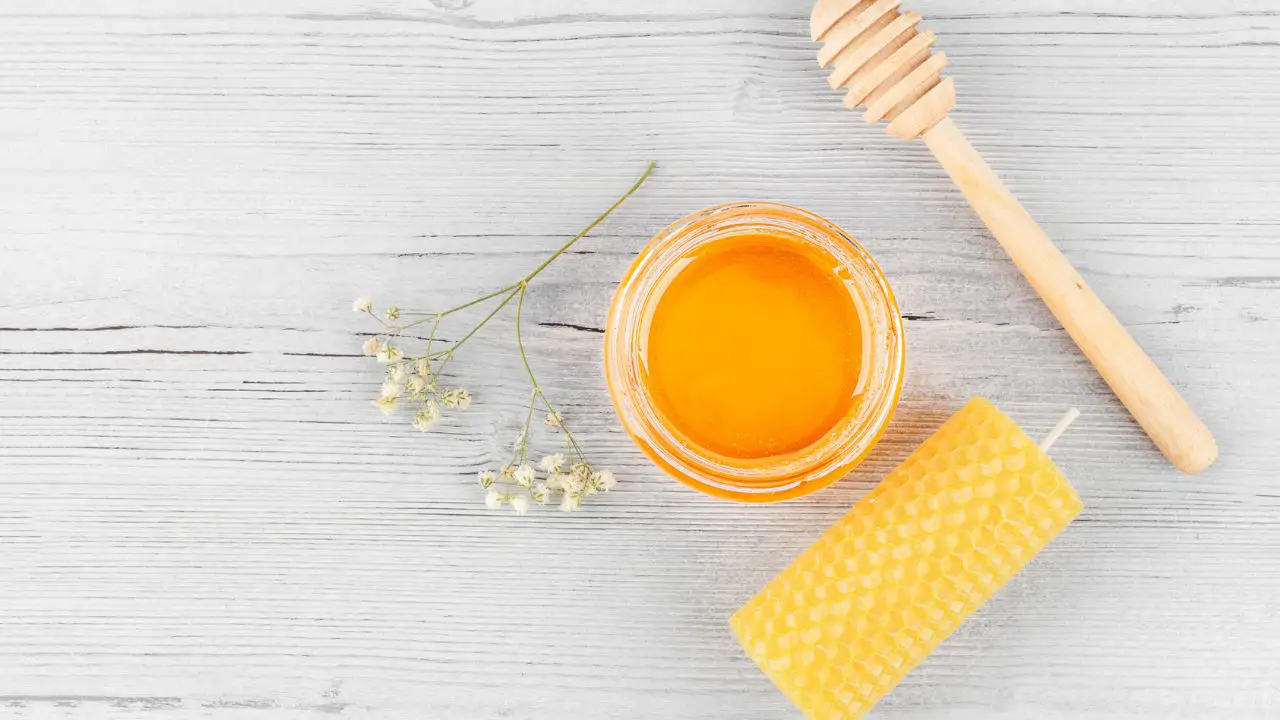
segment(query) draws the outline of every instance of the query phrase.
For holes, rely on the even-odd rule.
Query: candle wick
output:
[[[1042,451],[1048,452],[1052,446],[1069,427],[1081,414],[1079,410],[1073,407],[1069,409],[1066,413],[1042,440],[1040,441],[1039,446]]]

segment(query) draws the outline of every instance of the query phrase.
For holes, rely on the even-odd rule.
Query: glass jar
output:
[[[892,291],[872,256],[854,239],[829,221],[799,208],[770,203],[733,203],[715,206],[679,219],[656,235],[633,262],[617,289],[609,312],[605,341],[605,372],[612,399],[622,423],[639,447],[657,464],[681,482],[712,496],[746,502],[771,502],[797,497],[816,491],[843,477],[869,453],[888,425],[899,398],[904,375],[904,346],[901,320]],[[751,234],[779,236],[814,245],[836,260],[836,274],[853,299],[862,328],[861,359],[855,397],[846,416],[835,423],[822,437],[797,451],[764,457],[736,458],[713,452],[688,438],[661,413],[648,387],[645,363],[646,334],[656,306],[673,275],[700,248],[723,238]],[[768,332],[785,333],[785,328],[770,328]]]

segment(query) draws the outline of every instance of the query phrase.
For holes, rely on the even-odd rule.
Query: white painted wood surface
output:
[[[951,59],[961,98],[954,118],[1216,432],[1223,452],[1215,468],[1192,480],[1168,467],[1034,296],[922,146],[891,140],[843,109],[815,64],[804,1],[435,0],[63,2],[13,0],[0,7],[0,717],[18,718],[790,718],[798,715],[736,648],[725,618],[971,394],[986,394],[1036,434],[1074,404],[1086,413],[1053,450],[1088,505],[1080,520],[877,708],[879,718],[1272,718],[1280,716],[1280,372],[1280,7],[1274,2],[916,1]],[[742,508],[695,495],[649,466],[615,422],[601,378],[599,330],[615,280],[650,234],[682,213],[725,199],[770,199],[809,207],[857,233],[885,266],[908,320],[910,378],[890,435],[855,476],[809,500]],[[661,163],[656,176],[609,224],[547,273],[531,294],[531,348],[546,385],[625,484],[581,515],[519,518],[485,511],[471,477],[508,445],[525,392],[507,318],[482,335],[458,370],[478,397],[470,413],[426,437],[368,407],[380,378],[356,349],[367,326],[347,308],[357,293],[424,307],[475,294],[521,273],[610,202],[650,158]]]

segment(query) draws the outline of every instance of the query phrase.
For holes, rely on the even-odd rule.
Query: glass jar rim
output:
[[[718,497],[751,502],[769,502],[807,494],[834,482],[865,457],[882,435],[898,402],[905,366],[901,319],[894,296],[882,271],[862,245],[833,223],[800,208],[771,202],[740,202],[716,205],[681,218],[656,234],[639,254],[619,284],[610,309],[605,338],[605,374],[613,402],[625,428],[642,450],[664,470],[689,486]],[[838,261],[842,279],[856,294],[860,319],[872,342],[864,341],[864,370],[870,374],[864,386],[865,395],[857,410],[831,428],[819,441],[793,453],[748,460],[724,457],[696,445],[665,421],[650,397],[641,372],[640,350],[643,346],[646,318],[664,288],[662,281],[680,261],[696,249],[716,240],[763,230],[814,244]]]

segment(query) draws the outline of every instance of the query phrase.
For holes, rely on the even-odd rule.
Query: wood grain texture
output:
[[[952,117],[1219,437],[1222,457],[1206,474],[1188,480],[1166,463],[1053,320],[921,144],[904,144],[860,123],[825,86],[808,33],[809,2],[663,0],[625,5],[604,1],[32,2],[0,6],[0,694],[0,716],[19,718],[795,718],[795,713],[731,640],[726,617],[971,395],[986,394],[1035,435],[1073,404],[1085,413],[1052,453],[1085,499],[1085,514],[883,703],[878,718],[1273,718],[1280,713],[1280,500],[1275,484],[1280,428],[1280,141],[1280,10],[1271,2],[916,1],[947,57],[961,97]],[[685,212],[737,198],[801,204],[851,229],[880,259],[907,317],[909,374],[903,403],[888,436],[855,476],[810,499],[761,508],[704,499],[649,467],[614,419],[601,378],[599,329],[615,280],[650,234]],[[432,307],[517,277],[610,202],[652,158],[660,170],[614,219],[544,276],[530,295],[530,348],[546,386],[625,484],[582,515],[520,518],[485,511],[471,477],[509,444],[525,393],[507,316],[477,340],[459,375],[477,393],[474,408],[428,437],[369,408],[379,376],[357,352],[366,325],[347,309],[356,294]]]

